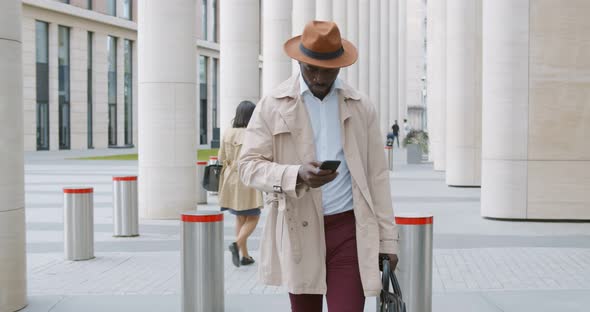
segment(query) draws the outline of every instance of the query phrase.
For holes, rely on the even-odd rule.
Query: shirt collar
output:
[[[311,95],[311,92],[307,84],[304,79],[303,80],[302,74],[299,74],[300,96],[306,94],[304,93],[309,91]],[[338,77],[334,82],[328,94],[328,96],[332,94],[336,89],[343,89],[343,85],[341,80]]]

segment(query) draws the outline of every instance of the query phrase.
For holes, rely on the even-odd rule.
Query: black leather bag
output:
[[[223,166],[217,163],[215,164],[211,164],[206,166],[202,183],[203,188],[211,192],[218,192],[219,187],[220,174]]]
[[[404,302],[403,302],[401,290],[397,279],[394,272],[390,270],[389,262],[387,258],[382,261],[382,288],[379,299],[377,310],[379,312],[406,312],[406,307]],[[393,292],[389,292],[390,282],[393,287]]]

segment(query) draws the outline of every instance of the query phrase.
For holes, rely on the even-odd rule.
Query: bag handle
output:
[[[400,298],[403,298],[401,290],[401,286],[400,288],[398,281],[394,272],[390,270],[389,259],[383,259],[382,262],[383,273],[382,274],[382,285],[383,289],[385,292],[389,292],[389,288],[390,282],[393,287],[393,292],[398,295],[399,295]]]

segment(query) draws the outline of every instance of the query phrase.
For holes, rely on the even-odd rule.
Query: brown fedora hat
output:
[[[284,45],[284,49],[287,55],[292,58],[301,62],[315,66],[326,68],[340,68],[349,66],[355,63],[358,57],[358,53],[356,47],[350,42],[341,38],[340,32],[335,22],[327,21],[311,21],[305,27],[302,35],[291,38]]]

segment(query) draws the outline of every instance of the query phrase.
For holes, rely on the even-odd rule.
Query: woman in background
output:
[[[237,108],[232,128],[225,130],[220,146],[219,155],[219,161],[224,165],[220,174],[219,195],[219,203],[222,211],[227,211],[236,216],[236,232],[237,240],[228,246],[232,254],[232,262],[237,267],[241,265],[249,265],[254,263],[254,259],[249,255],[247,247],[247,239],[254,231],[257,225],[263,204],[262,201],[262,194],[255,189],[247,187],[239,180],[237,160],[239,156],[244,138],[245,130],[249,122],[256,105],[249,101],[242,101]],[[240,261],[240,252],[242,256]]]

